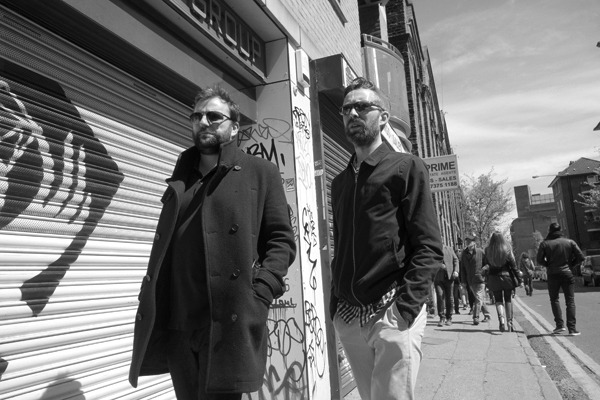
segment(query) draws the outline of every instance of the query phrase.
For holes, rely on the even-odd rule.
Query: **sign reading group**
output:
[[[457,156],[453,154],[454,155],[449,155],[424,159],[429,172],[431,192],[435,192],[453,190],[457,190],[459,187],[459,178],[457,162]]]

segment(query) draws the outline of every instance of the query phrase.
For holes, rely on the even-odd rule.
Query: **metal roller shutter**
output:
[[[190,144],[188,127],[185,123],[189,108],[0,6],[0,202],[0,399],[173,399],[169,375],[142,378],[138,389],[131,388],[127,380],[132,340],[133,323],[141,279],[144,274],[161,204],[159,200],[179,152]]]
[[[339,116],[337,108],[324,94],[319,94],[319,108],[324,136],[323,144],[324,148],[327,200],[328,221],[332,221],[331,195],[331,184],[333,179],[342,171],[346,168],[351,155],[354,151],[351,144],[346,140],[341,119]],[[338,356],[341,392],[343,397],[356,387],[349,363],[346,358],[345,353],[341,344],[338,339]],[[332,224],[330,224],[330,241],[330,259],[333,259],[333,251],[334,249]]]

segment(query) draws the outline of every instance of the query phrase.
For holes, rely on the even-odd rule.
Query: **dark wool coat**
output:
[[[482,272],[483,267],[488,264],[484,251],[480,248],[474,248],[474,254],[470,254],[468,249],[465,248],[461,254],[460,265],[460,279],[462,283],[466,283],[470,286],[477,284],[484,283],[485,281]]]
[[[234,141],[222,146],[217,168],[204,191],[205,198],[201,210],[204,235],[188,245],[204,247],[208,287],[198,289],[207,291],[210,308],[210,330],[207,385],[207,392],[250,392],[258,390],[262,385],[266,363],[268,330],[267,325],[268,309],[273,299],[282,295],[284,291],[283,279],[295,257],[295,242],[280,174],[276,166],[268,161],[246,154],[238,149]],[[138,311],[136,316],[132,359],[129,381],[137,388],[138,376],[168,373],[164,328],[169,317],[169,258],[167,251],[172,238],[179,209],[179,199],[185,188],[185,180],[199,152],[193,146],[181,154],[162,200],[163,206],[150,256],[147,274],[143,280]],[[161,268],[166,272],[161,275]]]

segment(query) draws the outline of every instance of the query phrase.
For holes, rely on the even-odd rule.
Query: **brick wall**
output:
[[[360,27],[357,1],[339,1],[342,11],[348,22],[344,25],[328,0],[281,0],[286,7],[295,18],[309,38],[319,49],[326,56],[343,53],[351,66],[358,74],[362,74],[362,65],[360,41]]]
[[[379,16],[379,7],[376,5],[372,6],[364,7],[360,9],[360,28],[362,33],[370,35],[381,38],[381,30]]]

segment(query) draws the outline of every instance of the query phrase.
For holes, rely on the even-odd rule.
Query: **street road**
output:
[[[580,280],[576,283],[575,290],[575,299],[577,315],[577,329],[581,332],[581,336],[574,337],[563,335],[582,351],[600,365],[600,287],[584,287]],[[533,285],[534,287],[533,296],[529,297],[525,295],[525,291],[522,287],[517,289],[517,293],[521,301],[534,311],[543,316],[551,326],[555,326],[555,324],[550,305],[546,282],[534,281]],[[566,325],[566,315],[564,297],[561,291],[560,298],[562,313]]]

